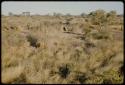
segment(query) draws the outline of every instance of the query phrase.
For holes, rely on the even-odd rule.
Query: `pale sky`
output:
[[[32,13],[30,14],[53,14],[53,12],[55,12],[65,14],[69,13],[73,15],[78,15],[82,13],[87,13],[87,14],[91,12],[92,11],[99,10],[97,9],[102,9],[106,11],[107,12],[112,11],[110,10],[114,10],[118,13],[116,14],[122,14],[124,13],[123,9],[124,5],[123,2],[117,1],[100,1],[102,2],[96,1],[69,1],[70,2],[64,1],[57,1],[59,2],[55,1],[50,2],[48,1],[28,1],[30,2],[22,1],[6,1],[2,2],[2,14],[3,14],[7,15],[9,11],[10,12],[11,12],[15,14],[21,14],[23,12],[28,11]]]

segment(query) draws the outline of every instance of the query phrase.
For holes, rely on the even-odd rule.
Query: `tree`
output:
[[[53,16],[60,18],[64,15],[60,13],[55,13],[54,11]]]
[[[14,14],[11,12],[9,12],[8,15],[11,16]]]
[[[106,12],[103,10],[95,10],[97,11],[90,12],[89,16],[91,20],[92,24],[99,25],[100,29],[106,25],[107,23],[107,19]]]
[[[71,14],[69,13],[67,13],[66,16],[71,16]]]
[[[109,24],[113,23],[113,21],[116,21],[117,14],[116,11],[109,11],[111,12],[107,13],[107,19],[109,20],[106,20],[110,23]]]
[[[81,13],[81,17],[86,17],[86,14],[85,13]]]
[[[107,17],[112,16],[110,17],[115,18],[117,15],[116,11],[109,11],[111,12],[107,13]]]

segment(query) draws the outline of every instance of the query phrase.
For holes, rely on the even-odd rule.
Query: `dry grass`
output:
[[[12,84],[17,83],[46,84],[81,84],[81,83],[85,84],[89,84],[93,83],[98,84],[108,83],[115,84],[123,83],[123,69],[120,68],[123,66],[124,59],[123,56],[123,30],[120,30],[120,27],[116,26],[115,25],[116,29],[114,30],[112,25],[107,26],[110,27],[100,30],[98,26],[91,25],[91,21],[85,22],[84,18],[80,17],[74,17],[69,27],[72,27],[72,32],[63,32],[62,27],[65,26],[61,23],[64,22],[66,18],[65,16],[60,18],[55,17],[51,16],[37,16],[25,17],[21,16],[17,17],[13,16],[8,17],[2,17],[2,57],[1,55],[2,63],[2,83],[10,83]]]

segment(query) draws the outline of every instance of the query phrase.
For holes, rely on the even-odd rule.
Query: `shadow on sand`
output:
[[[62,32],[65,33],[71,34],[84,36],[85,34],[80,33],[68,32]]]
[[[62,32],[65,33],[77,35],[76,39],[77,38],[78,39],[85,40],[85,34],[80,33],[68,32]]]

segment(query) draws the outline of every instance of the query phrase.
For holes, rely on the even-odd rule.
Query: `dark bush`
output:
[[[38,43],[38,40],[34,37],[30,35],[28,35],[27,38],[28,42],[30,42],[30,46],[38,48],[39,46],[40,48],[40,43]]]
[[[70,69],[69,69],[68,65],[64,65],[64,66],[59,67],[59,73],[62,78],[66,78],[69,74],[70,73]]]
[[[80,82],[81,84],[85,82],[85,80],[87,80],[86,76],[84,75],[86,74],[79,74],[76,76],[76,80]]]

